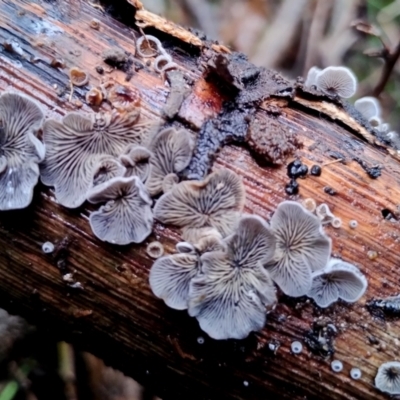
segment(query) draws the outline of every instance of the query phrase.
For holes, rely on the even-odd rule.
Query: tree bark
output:
[[[318,204],[327,203],[344,224],[338,230],[328,226],[326,230],[333,240],[333,255],[358,265],[368,278],[369,287],[365,296],[352,306],[340,302],[322,311],[307,299],[291,299],[281,295],[276,309],[269,314],[266,328],[242,341],[212,341],[185,312],[171,310],[152,294],[148,284],[148,273],[153,261],[146,253],[146,245],[155,239],[161,241],[167,253],[172,253],[180,237],[179,230],[156,223],[151,237],[142,244],[119,247],[96,240],[82,214],[86,209],[69,210],[57,204],[50,189],[38,184],[31,206],[24,210],[0,213],[0,306],[50,331],[56,336],[93,353],[155,391],[162,399],[261,399],[270,395],[280,399],[383,399],[387,397],[374,388],[373,379],[380,364],[398,358],[399,321],[381,314],[378,319],[367,310],[366,301],[398,294],[400,174],[398,154],[375,136],[351,106],[301,89],[299,85],[274,77],[268,84],[249,89],[240,79],[241,66],[223,70],[219,57],[233,62],[228,48],[204,39],[144,10],[139,1],[116,2],[111,10],[105,5],[105,11],[90,2],[30,2],[23,0],[1,0],[0,5],[0,43],[16,39],[23,49],[23,56],[0,47],[0,90],[17,90],[28,94],[42,104],[49,116],[59,116],[76,109],[92,111],[85,101],[86,88],[74,88],[71,100],[68,68],[78,66],[90,74],[90,87],[109,80],[138,89],[142,97],[142,114],[149,118],[161,118],[170,90],[163,77],[133,55],[140,29],[157,36],[193,85],[172,123],[188,127],[199,135],[194,160],[186,174],[194,176],[204,174],[208,168],[228,168],[243,176],[247,195],[245,211],[269,219],[278,204],[285,199],[301,200],[312,197]],[[324,164],[321,177],[310,176],[300,181],[300,193],[291,197],[284,191],[288,180],[285,166],[273,167],[251,150],[246,142],[247,125],[257,119],[276,122],[286,130],[292,130],[303,145],[295,154],[308,166]],[[102,51],[118,46],[131,54],[133,71],[112,70],[101,60]],[[218,145],[202,150],[219,121],[224,135],[214,137]],[[298,355],[291,354],[290,345],[295,339],[304,343],[304,351]],[[340,359],[344,365],[343,373],[333,373],[330,366],[331,359]],[[359,381],[352,380],[349,375],[351,367],[359,367],[363,374]],[[43,254],[42,244],[47,241],[56,243],[53,254]],[[382,175],[373,180],[365,169],[378,166]],[[52,59],[63,59],[66,69],[58,69],[51,66]],[[318,335],[327,336],[327,348],[318,347]],[[99,31],[89,27],[93,17],[100,21]],[[349,220],[359,221],[356,230],[349,227]],[[102,75],[95,71],[101,65],[106,72]],[[344,161],[329,164],[336,157]],[[119,12],[122,22],[113,18]],[[198,337],[206,338],[200,345]]]

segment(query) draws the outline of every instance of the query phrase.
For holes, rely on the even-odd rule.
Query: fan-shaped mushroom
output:
[[[114,112],[108,114],[104,113],[92,114],[82,114],[74,112],[66,115],[61,122],[51,119],[47,120],[44,125],[43,136],[46,147],[46,157],[41,169],[41,180],[46,185],[55,187],[56,199],[63,205],[70,208],[78,207],[84,202],[88,190],[91,185],[95,167],[99,156],[106,154],[116,157],[120,155],[128,144],[135,143],[139,145],[153,124],[145,123],[138,123],[140,111],[136,110],[129,113],[121,114]]]
[[[193,154],[194,143],[189,132],[185,130],[176,130],[173,128],[168,128],[161,131],[152,137],[148,146],[153,155],[151,158],[152,168],[150,176],[146,184],[151,195],[154,196],[162,192],[162,187],[164,179],[169,173],[178,173],[184,169],[189,163]]]
[[[22,209],[28,206],[32,200],[34,188],[38,181],[39,175],[39,169],[38,164],[44,159],[45,153],[45,147],[36,136],[36,132],[41,126],[43,121],[44,115],[39,105],[25,95],[7,92],[0,95],[0,210]]]
[[[152,229],[153,219],[151,208],[152,202],[145,187],[138,177],[135,176],[131,177],[117,177],[107,181],[91,189],[88,193],[88,202],[95,203],[107,202],[100,209],[90,214],[89,219],[90,225],[94,234],[100,239],[114,244],[123,245],[131,243],[142,243],[150,234]]]
[[[311,289],[312,277],[310,273],[323,269],[327,264],[331,251],[331,240],[324,234],[319,219],[314,215],[305,209],[301,204],[291,201],[285,201],[280,203],[271,220],[271,228],[274,233],[276,240],[276,251],[273,260],[264,265],[270,273],[272,278],[286,295],[297,297],[304,295]]]
[[[313,278],[311,290],[306,294],[313,299],[317,305],[323,308],[327,307],[336,301],[340,298],[351,303],[357,301],[366,291],[368,284],[365,277],[358,268],[351,264],[338,259],[331,259],[323,270],[315,271],[312,276]]]
[[[273,257],[275,246],[275,239],[267,225],[261,218],[254,216],[246,216],[241,219],[236,232],[224,240],[228,250],[203,253],[200,259],[202,273],[191,280],[189,294],[189,314],[197,318],[202,329],[211,337],[215,339],[226,339],[230,338],[243,339],[252,331],[262,329],[265,323],[266,317],[265,306],[272,306],[276,300],[275,288],[269,275],[261,265]]]
[[[221,169],[207,176],[205,180],[201,181],[182,181],[162,196],[158,200],[154,209],[155,217],[161,222],[167,224],[172,224],[181,227],[201,228],[202,227],[214,227],[224,236],[231,233],[243,208],[245,199],[245,192],[242,180],[237,174],[225,169]]]
[[[357,79],[353,72],[348,68],[340,66],[330,66],[320,71],[317,75],[315,80],[317,88],[326,93],[330,95],[336,95],[344,98],[348,98],[352,97],[355,93],[357,89]]]

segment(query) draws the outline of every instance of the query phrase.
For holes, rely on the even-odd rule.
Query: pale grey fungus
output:
[[[222,235],[217,229],[209,227],[203,228],[184,228],[182,234],[183,238],[187,241],[193,244],[193,248],[198,254],[202,254],[206,252],[215,251],[226,251],[226,243],[222,239]]]
[[[382,122],[376,129],[381,133],[388,133],[388,132],[390,129],[390,124],[386,123],[384,123]]]
[[[237,229],[235,233],[224,239],[227,246],[226,251],[219,251],[207,252],[200,257],[201,269],[202,273],[192,279],[190,283],[188,313],[192,316],[196,317],[202,329],[212,338],[220,340],[225,339],[242,339],[248,336],[251,331],[258,331],[264,327],[266,320],[266,307],[272,307],[276,302],[276,294],[274,285],[269,275],[261,265],[273,257],[275,246],[275,238],[264,220],[256,216],[246,216],[241,218]]]
[[[131,243],[141,243],[149,236],[152,230],[153,221],[153,217],[151,209],[152,201],[147,192],[145,187],[138,177],[117,177],[103,183],[91,189],[88,193],[88,202],[95,203],[107,202],[100,209],[91,213],[89,217],[90,225],[95,236],[101,240],[120,245],[125,245]]]
[[[190,253],[180,253],[166,256],[157,259],[151,268],[149,278],[150,286],[155,296],[161,298],[170,307],[174,309],[181,310],[187,309],[188,305],[188,298],[190,281],[198,274],[199,270],[198,255]]]
[[[306,80],[304,84],[304,86],[309,87],[316,86],[316,79],[318,74],[321,70],[321,69],[315,66],[314,66],[310,68],[307,74]]]
[[[176,247],[176,250],[180,253],[189,253],[196,254],[196,250],[194,246],[191,243],[187,242],[178,242],[175,247]]]
[[[381,108],[378,100],[374,97],[370,96],[366,96],[359,99],[355,101],[354,106],[364,117],[368,120],[375,117],[380,117],[381,112]]]
[[[177,130],[173,128],[166,128],[153,136],[150,141],[148,147],[154,156],[151,157],[152,169],[151,174],[146,183],[148,189],[151,196],[154,196],[162,192],[163,181],[166,176],[171,173],[178,173],[188,166],[192,157],[194,146],[194,142],[189,132],[183,129]]]
[[[201,336],[197,338],[197,343],[202,345],[203,343],[204,345],[205,341],[204,337],[201,337]]]
[[[151,174],[152,166],[150,161],[152,154],[146,147],[135,145],[130,145],[125,149],[124,154],[120,155],[119,160],[124,166],[126,170],[125,176],[138,176],[142,182],[146,182]]]
[[[337,373],[341,372],[343,369],[343,363],[339,360],[333,360],[331,363],[331,367],[332,371],[336,372]]]
[[[116,177],[121,177],[125,175],[126,169],[117,159],[112,156],[106,155],[101,155],[96,161],[96,163],[93,169],[93,177],[92,182],[94,187],[109,180]]]
[[[312,198],[306,198],[302,203],[305,208],[306,209],[312,213],[316,210],[317,205],[315,200]]]
[[[272,231],[274,232],[276,240],[276,250],[274,259],[265,265],[272,278],[285,294],[289,296],[296,297],[303,296],[311,289],[312,277],[312,272],[322,270],[328,262],[331,251],[331,240],[322,230],[321,223],[317,217],[305,209],[301,204],[291,201],[285,201],[279,204],[270,222]]]
[[[224,237],[232,232],[236,224],[245,202],[245,190],[241,177],[231,171],[224,169],[220,169],[209,175],[202,181],[182,181],[162,196],[158,200],[154,209],[155,216],[161,223],[175,225],[181,227],[199,228],[206,227],[213,227],[219,231]]]
[[[358,380],[362,377],[362,373],[360,369],[355,367],[350,370],[350,377],[354,380]]]
[[[291,343],[291,349],[292,353],[296,354],[300,354],[302,352],[303,348],[303,347],[302,343],[298,341],[295,341]]]
[[[356,229],[358,226],[358,222],[355,220],[350,220],[349,223],[349,227],[352,229]]]
[[[150,243],[149,243],[147,247],[146,246],[146,251],[149,256],[154,259],[157,259],[163,256],[164,252],[164,248],[162,244],[158,241],[154,241]]]
[[[323,225],[326,224],[331,224],[335,218],[334,214],[330,211],[329,206],[325,203],[323,203],[318,206],[317,206],[315,211],[317,216],[320,220]]]
[[[24,95],[10,92],[5,92],[0,97],[0,210],[8,210],[19,209],[27,207],[32,201],[34,188],[38,181],[39,177],[39,168],[38,164],[43,161],[45,154],[45,147],[36,135],[42,125],[44,117],[43,111],[39,105],[28,97]]]
[[[140,57],[145,58],[154,57],[156,56],[164,50],[162,45],[158,38],[154,36],[150,35],[143,35],[138,39],[136,43],[137,53]]]
[[[55,247],[54,244],[48,241],[44,243],[43,243],[42,247],[42,251],[47,254],[51,253],[53,252]]]
[[[316,86],[322,91],[330,95],[335,95],[339,96],[343,98],[349,98],[353,96],[356,92],[357,88],[357,79],[353,72],[348,68],[340,66],[336,67],[332,66],[324,69],[319,72],[316,77]]]
[[[60,121],[49,119],[44,122],[43,137],[46,148],[46,157],[41,166],[41,180],[46,186],[55,186],[55,194],[57,201],[65,207],[76,208],[84,203],[88,190],[91,186],[94,172],[99,156],[107,155],[118,157],[130,143],[140,144],[153,125],[147,122],[139,123],[139,109],[128,113],[120,114],[114,110],[110,113],[85,114],[73,112],[68,114]]]
[[[165,176],[162,183],[162,189],[163,193],[167,193],[169,191],[175,186],[179,183],[179,177],[174,173],[170,173]]]
[[[331,259],[323,270],[317,271],[313,273],[312,287],[306,295],[312,298],[319,307],[325,308],[335,302],[340,298],[345,301],[351,303],[355,302],[360,299],[367,289],[368,284],[367,280],[357,267],[351,264],[338,259]]]
[[[243,385],[246,387],[250,386],[249,385],[249,382],[247,381],[243,381]]]
[[[400,394],[400,362],[396,361],[387,362],[382,364],[379,368],[377,374],[375,378],[375,387],[381,391],[393,395]]]
[[[340,218],[336,217],[332,220],[331,224],[333,227],[337,229],[341,227],[342,225],[342,220]]]

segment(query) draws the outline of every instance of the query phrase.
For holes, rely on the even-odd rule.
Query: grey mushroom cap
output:
[[[313,273],[313,277],[312,286],[307,296],[312,298],[318,306],[324,308],[329,306],[340,298],[348,302],[353,303],[360,299],[367,289],[368,284],[367,280],[357,267],[351,264],[338,259],[331,259],[323,270],[317,271]]]
[[[375,378],[375,387],[381,391],[393,395],[400,394],[400,362],[396,361],[387,362],[382,364],[379,368],[377,374]]]
[[[203,273],[192,279],[190,283],[188,312],[192,316],[196,317],[202,330],[215,339],[242,339],[248,336],[251,331],[258,331],[264,327],[266,320],[266,311],[265,306],[274,304],[276,300],[275,289],[270,277],[259,263],[252,268],[234,268],[228,255],[224,252],[209,252],[201,255],[201,265]]]
[[[89,217],[90,225],[94,234],[100,239],[114,244],[123,245],[131,243],[141,243],[149,236],[152,230],[153,218],[151,207],[152,202],[147,192],[145,187],[138,177],[116,177],[91,189],[88,196],[88,201],[93,203],[108,202],[96,211],[91,213]]]
[[[307,77],[305,83],[303,84],[307,87],[315,86],[316,84],[316,79],[318,74],[321,70],[321,69],[315,66],[314,66],[310,68],[307,74]]]
[[[381,114],[381,110],[379,102],[375,97],[369,96],[365,96],[355,101],[354,106],[368,121],[372,118],[377,117],[379,118]]]
[[[44,123],[43,136],[46,147],[46,157],[41,169],[41,180],[45,185],[54,186],[57,201],[66,207],[75,208],[81,205],[85,200],[88,190],[92,184],[93,173],[99,155],[109,155],[118,157],[129,144],[133,143],[140,144],[151,128],[149,123],[139,123],[139,110],[135,110],[120,115],[116,110],[111,113],[83,114],[74,112],[66,115],[61,122],[56,120],[50,119]]]
[[[201,228],[184,228],[182,233],[182,237],[188,242],[192,243],[193,250],[199,254],[212,251],[225,251],[227,247],[226,243],[223,239],[221,234],[217,229],[210,227],[205,227]]]
[[[238,175],[231,171],[224,169],[220,169],[209,175],[202,181],[184,181],[179,183],[166,193],[158,200],[154,209],[155,216],[161,223],[175,225],[181,227],[190,227],[194,228],[209,227],[214,227],[224,236],[229,235],[233,230],[239,218],[244,205],[245,197],[245,192],[242,180]]]
[[[42,125],[44,117],[44,113],[39,105],[28,97],[21,94],[7,92],[0,95],[0,210],[8,210],[25,208],[31,203],[33,196],[33,190],[39,179],[39,169],[38,165],[43,159],[45,155],[45,147],[36,136],[36,131],[40,129]]]
[[[203,254],[200,259],[202,273],[191,280],[189,294],[189,314],[197,318],[202,329],[211,337],[215,339],[242,339],[248,336],[250,332],[259,330],[264,327],[266,318],[265,306],[272,306],[276,301],[276,292],[270,276],[261,264],[273,257],[275,244],[275,239],[265,222],[261,218],[253,216],[246,216],[240,220],[237,231],[225,239],[227,250],[210,252]]]
[[[148,189],[151,196],[154,196],[162,192],[164,178],[169,174],[174,173],[178,173],[188,166],[192,157],[194,146],[194,142],[189,132],[183,129],[179,130],[172,128],[167,128],[152,136],[148,146],[153,155],[151,158],[152,167],[151,174],[146,183]]]
[[[337,95],[343,98],[349,98],[353,96],[356,92],[357,88],[357,79],[353,72],[348,68],[340,66],[331,66],[322,70],[317,74],[316,79],[316,85],[319,89],[328,94],[333,95]]]
[[[170,255],[160,258],[151,267],[149,279],[151,289],[156,296],[164,300],[167,305],[173,309],[182,310],[187,309],[188,301],[189,286],[190,282],[199,272],[198,259],[198,255],[187,252]]]
[[[285,201],[280,203],[271,220],[271,228],[274,233],[276,240],[276,250],[273,260],[265,264],[266,269],[268,270],[272,278],[286,295],[294,297],[298,297],[307,294],[311,288],[312,280],[312,272],[323,269],[326,265],[329,259],[331,251],[331,241],[322,230],[321,223],[317,217],[305,209],[301,204],[291,201]]]
[[[126,169],[125,176],[138,176],[142,182],[146,182],[149,177],[151,173],[152,166],[150,160],[153,154],[146,147],[137,145],[130,145],[125,149],[124,153],[119,158],[120,162],[123,164]]]
[[[109,155],[103,155],[96,158],[96,162],[93,168],[93,177],[92,181],[94,186],[101,184],[113,178],[120,176],[124,176],[126,172],[126,168],[114,157]]]

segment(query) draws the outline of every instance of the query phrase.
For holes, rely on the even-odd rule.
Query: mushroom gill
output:
[[[266,319],[266,306],[271,307],[276,301],[276,295],[273,283],[268,273],[261,265],[272,259],[275,248],[275,239],[267,224],[258,216],[245,216],[240,221],[236,232],[224,240],[227,247],[227,251],[219,251],[207,252],[200,257],[201,269],[202,273],[191,280],[189,294],[189,304],[188,311],[190,315],[196,317],[202,329],[211,337],[215,339],[242,339],[248,336],[251,331],[258,331],[264,327]]]
[[[245,197],[245,192],[243,183],[241,177],[233,172],[226,169],[220,169],[209,175],[202,181],[184,181],[179,183],[166,193],[158,200],[154,209],[154,215],[161,223],[175,225],[181,227],[201,228],[202,227],[214,227],[224,236],[229,235],[233,230],[244,205]]]
[[[326,236],[322,229],[321,223],[317,217],[305,209],[301,204],[291,201],[285,201],[279,204],[270,222],[276,239],[276,251],[273,260],[269,261],[265,266],[270,273],[272,278],[286,295],[297,297],[304,295],[311,289],[312,277],[312,272],[323,269],[326,265],[330,256],[331,250],[331,242],[330,238]]]
[[[85,200],[87,192],[91,185],[95,167],[99,156],[106,155],[118,157],[129,144],[140,144],[153,125],[147,122],[139,123],[139,109],[128,113],[120,114],[115,111],[111,113],[84,114],[73,112],[68,114],[60,121],[49,119],[44,123],[43,136],[46,147],[46,157],[41,169],[41,180],[46,185],[55,187],[56,198],[60,204],[70,208],[75,208],[81,205]]]
[[[8,210],[25,208],[31,203],[33,195],[34,188],[38,181],[39,175],[39,169],[38,164],[45,158],[45,147],[39,140],[36,135],[37,130],[41,128],[44,117],[43,112],[38,104],[26,96],[21,94],[6,92],[0,96],[0,210]]]
[[[91,213],[89,217],[89,221],[93,232],[99,239],[115,244],[124,245],[131,243],[141,243],[149,236],[152,230],[153,218],[151,207],[152,202],[145,187],[138,177],[134,176],[132,177],[117,177],[107,181],[91,189],[88,193],[88,201],[92,203],[107,203],[98,210]]]
[[[185,130],[176,130],[173,128],[168,128],[159,132],[151,138],[148,147],[153,155],[151,158],[152,168],[151,173],[146,185],[152,197],[162,192],[164,178],[169,174],[174,173],[178,173],[188,166],[192,156],[194,146],[194,142],[189,132]]]

